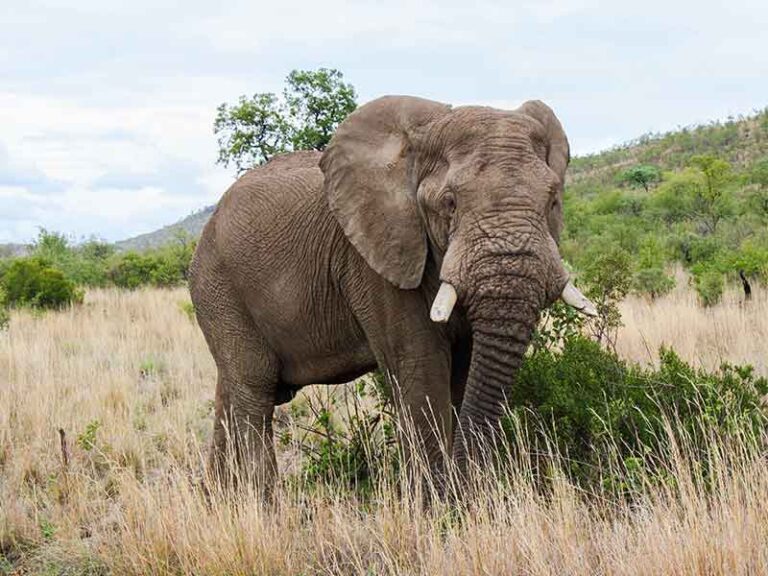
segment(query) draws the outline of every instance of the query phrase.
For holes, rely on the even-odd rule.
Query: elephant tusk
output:
[[[567,304],[571,306],[583,314],[588,316],[595,317],[599,315],[594,304],[569,280],[566,285],[561,295],[562,300]]]
[[[435,322],[444,323],[448,321],[457,300],[457,294],[453,286],[447,282],[443,282],[440,287],[435,298],[431,309],[430,316],[431,320]]]

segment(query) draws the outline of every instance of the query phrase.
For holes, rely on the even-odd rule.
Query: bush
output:
[[[702,268],[694,272],[694,284],[701,304],[706,307],[713,306],[720,302],[724,291],[724,282],[723,275],[720,271],[713,268]]]
[[[189,267],[194,251],[196,243],[188,238],[185,234],[179,234],[172,244],[155,250],[143,253],[131,252],[114,256],[109,269],[108,277],[113,284],[122,288],[135,289],[141,286],[151,285],[161,287],[170,287],[180,285],[186,280]]]
[[[583,336],[574,336],[566,339],[560,351],[553,347],[540,347],[527,357],[509,396],[510,413],[523,425],[524,434],[540,443],[539,448],[545,452],[547,439],[557,438],[566,469],[582,486],[602,482],[607,474],[606,461],[617,449],[625,462],[630,459],[648,468],[668,449],[664,427],[667,418],[674,419],[682,427],[677,431],[694,440],[702,451],[707,450],[707,439],[700,436],[704,423],[711,424],[726,432],[749,426],[758,431],[768,423],[768,408],[762,400],[768,392],[768,379],[755,377],[751,367],[736,367],[725,364],[715,373],[696,370],[684,362],[671,350],[661,349],[659,369],[646,369],[624,362],[616,355]],[[515,427],[508,418],[505,428],[513,435]]]
[[[117,287],[129,289],[135,289],[139,287],[150,283],[156,266],[155,259],[134,252],[130,252],[118,258],[117,258],[110,268],[108,275],[112,283]]]
[[[583,266],[581,278],[587,289],[587,296],[595,303],[599,316],[589,324],[593,335],[599,343],[604,342],[613,349],[618,328],[622,325],[618,304],[627,294],[631,285],[631,257],[623,248],[612,246],[604,250],[592,250],[590,260]]]
[[[96,240],[90,240],[78,246],[72,245],[65,235],[41,229],[37,238],[33,244],[31,255],[47,262],[50,266],[63,272],[66,277],[76,284],[82,286],[105,286],[108,280],[107,275],[107,260],[114,252],[114,247],[106,243]]]
[[[675,280],[665,272],[662,268],[656,267],[650,268],[642,268],[634,272],[632,279],[632,288],[635,292],[649,295],[652,299],[668,293],[675,287]]]
[[[357,381],[353,392],[342,397],[330,394],[325,401],[306,398],[306,410],[311,416],[309,426],[304,428],[305,435],[298,445],[304,457],[302,464],[302,481],[309,486],[319,483],[331,483],[359,490],[363,494],[369,493],[377,477],[397,471],[399,464],[394,428],[394,417],[390,402],[389,388],[383,376],[378,372]],[[373,406],[367,408],[361,403],[364,398],[373,399]],[[280,442],[291,442],[291,437],[282,434]],[[346,410],[339,410],[341,404],[346,404]],[[334,416],[341,418],[338,422]]]
[[[38,308],[57,309],[76,303],[82,302],[83,294],[75,286],[61,271],[50,267],[45,261],[35,258],[20,258],[14,260],[5,272],[2,278],[2,286],[5,291],[8,305],[13,306],[29,306]]]
[[[10,317],[8,309],[8,304],[6,291],[0,283],[0,332],[8,327],[10,321]]]

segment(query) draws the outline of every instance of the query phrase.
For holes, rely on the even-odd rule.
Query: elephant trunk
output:
[[[541,302],[538,298],[526,298],[512,286],[502,294],[484,295],[469,308],[468,315],[472,328],[473,346],[468,378],[453,445],[455,460],[460,470],[466,470],[467,461],[479,445],[493,439],[495,433],[499,431],[499,424],[504,411],[507,395],[513,384],[540,316]],[[500,316],[499,310],[505,311]]]
[[[453,444],[455,460],[461,470],[466,470],[467,461],[478,446],[492,438],[499,429],[499,423],[504,411],[506,398],[514,382],[542,310],[562,295],[566,288],[571,285],[555,244],[547,232],[543,231],[500,238],[491,246],[481,243],[482,248],[474,253],[473,264],[456,265],[456,260],[450,258],[443,264],[442,279],[446,284],[455,279],[461,302],[472,331],[472,353],[465,391]],[[455,270],[462,270],[464,274],[457,274]]]

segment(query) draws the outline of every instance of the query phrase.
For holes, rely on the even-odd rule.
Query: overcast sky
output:
[[[382,0],[269,1],[61,0],[3,0],[0,6],[0,243],[29,241],[41,226],[79,237],[94,235],[112,241],[152,230],[215,202],[233,179],[231,171],[216,166],[216,143],[211,128],[217,105],[245,93],[280,91],[285,75],[294,68],[338,67],[358,90],[360,103],[387,93],[419,95],[454,104],[479,103],[511,108],[530,97],[549,102],[562,120],[576,155],[597,151],[646,133],[750,112],[768,106],[768,1],[649,0],[626,2],[599,0],[476,1]]]

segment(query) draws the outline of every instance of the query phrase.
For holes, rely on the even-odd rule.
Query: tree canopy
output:
[[[217,162],[226,166],[233,165],[238,174],[256,165],[263,164],[276,154],[296,150],[323,150],[330,140],[336,128],[356,107],[356,93],[351,83],[345,83],[341,72],[334,69],[321,68],[317,70],[294,70],[287,76],[281,97],[271,93],[258,93],[248,96],[243,95],[233,104],[224,103],[219,106],[214,124],[214,131],[218,138],[219,154]]]

